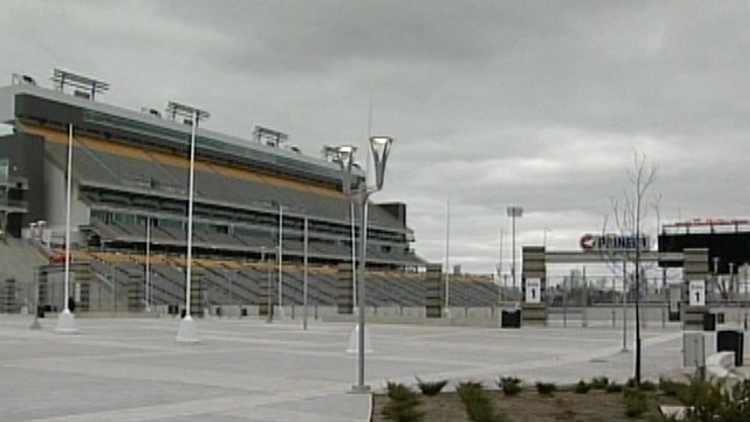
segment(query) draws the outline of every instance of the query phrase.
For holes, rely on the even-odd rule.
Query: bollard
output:
[[[662,326],[663,330],[666,326],[666,315],[665,308],[663,305],[661,309]]]
[[[468,318],[468,307],[464,307],[465,314],[465,318]]]
[[[585,328],[588,326],[588,318],[587,307],[584,307],[582,311],[582,327]]]
[[[563,309],[563,327],[566,328],[567,326],[567,309],[565,306]]]
[[[402,318],[403,316],[403,305],[400,305],[399,308],[399,314]]]
[[[294,320],[295,318],[295,306],[293,303],[291,306],[291,319]]]
[[[318,307],[317,303],[314,307],[314,319],[317,320],[318,318]]]
[[[611,311],[612,327],[613,329],[616,328],[616,312],[614,308]]]

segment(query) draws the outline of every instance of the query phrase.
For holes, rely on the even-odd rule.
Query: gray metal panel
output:
[[[571,263],[587,263],[602,262],[617,261],[617,257],[611,257],[604,254],[576,251],[556,251],[546,253],[546,261],[548,264]],[[683,262],[683,253],[660,253],[656,251],[645,251],[641,253],[641,260],[645,262],[661,260],[661,261],[678,262]]]

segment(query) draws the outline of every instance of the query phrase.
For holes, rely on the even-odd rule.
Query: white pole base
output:
[[[368,385],[352,385],[350,388],[349,393],[356,394],[369,394],[371,390],[370,386]]]
[[[71,313],[69,309],[65,309],[62,313],[59,314],[55,331],[61,334],[73,334],[78,332],[78,329],[76,327],[75,318],[73,313]]]
[[[274,308],[274,313],[273,318],[280,321],[284,321],[287,320],[286,314],[283,306],[278,306],[277,304]]]
[[[359,353],[358,344],[359,324],[357,323],[350,333],[348,348],[347,347],[346,353],[356,355]],[[374,351],[372,345],[370,336],[369,327],[365,325],[365,345],[364,343],[365,354],[372,354]]]
[[[42,327],[37,317],[35,317],[32,323],[29,328],[31,330],[41,330],[42,328]]]
[[[443,314],[444,318],[448,319],[452,319],[452,315],[450,309],[446,307],[444,307],[443,310]]]
[[[195,343],[199,342],[196,325],[195,322],[188,313],[181,321],[178,330],[176,341],[183,343]]]

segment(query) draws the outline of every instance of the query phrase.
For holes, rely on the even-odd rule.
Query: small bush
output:
[[[624,391],[624,387],[620,384],[618,384],[613,382],[608,384],[605,390],[608,393],[620,393]]]
[[[393,383],[389,382],[387,385],[389,401],[384,407],[381,414],[388,420],[396,422],[420,422],[423,418],[425,414],[416,408],[420,403],[419,395],[403,384]]]
[[[557,389],[556,385],[553,383],[536,382],[535,385],[537,390],[540,395],[550,396],[554,395],[553,394]]]
[[[609,380],[608,378],[604,376],[599,376],[601,377],[594,377],[591,381],[591,386],[593,389],[602,390],[606,390],[609,384]]]
[[[666,379],[660,379],[659,384],[659,389],[665,396],[670,397],[679,397],[682,392],[688,386],[685,384]]]
[[[409,387],[401,383],[387,382],[387,396],[392,400],[399,401],[403,401],[412,398],[415,394]]]
[[[657,387],[655,383],[651,381],[647,380],[643,380],[638,388],[643,391],[647,391],[651,392],[652,391],[656,391]]]
[[[431,382],[426,382],[416,377],[418,387],[422,393],[426,396],[435,396],[441,392],[443,388],[447,385],[448,381],[444,380]]]
[[[644,392],[637,389],[629,388],[625,390],[624,397],[626,408],[626,416],[630,418],[638,418],[648,411],[648,400]]]
[[[574,389],[575,393],[580,394],[584,394],[588,393],[591,388],[591,385],[587,383],[583,380],[581,380],[575,385]]]
[[[458,385],[457,390],[458,394],[466,409],[468,415],[471,420],[475,422],[505,422],[509,419],[505,415],[496,411],[492,403],[487,396],[486,392],[480,383],[472,382],[465,382]]]
[[[513,377],[504,377],[499,379],[498,385],[506,396],[515,396],[519,394],[522,390],[521,385],[520,387],[521,380],[517,378]]]

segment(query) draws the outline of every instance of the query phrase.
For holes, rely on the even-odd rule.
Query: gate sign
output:
[[[525,297],[527,303],[541,303],[541,280],[537,278],[530,278],[526,280],[526,299]]]
[[[691,280],[689,283],[689,302],[690,306],[705,306],[705,280]]]
[[[634,236],[626,236],[611,234],[599,235],[585,234],[580,240],[580,247],[585,251],[635,251],[638,246],[642,250],[650,250],[650,239],[646,236],[641,236],[637,238]]]

